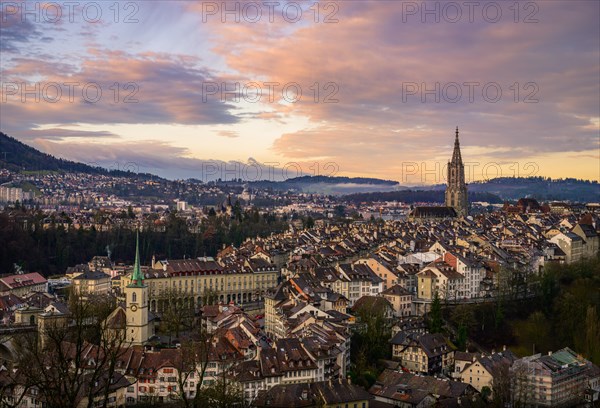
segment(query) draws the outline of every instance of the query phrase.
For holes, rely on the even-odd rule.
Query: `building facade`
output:
[[[515,361],[510,370],[512,379],[511,390],[511,396],[513,404],[521,404],[525,406],[546,407],[573,406],[582,402],[585,390],[588,386],[588,377],[589,363],[569,348],[565,348],[554,353],[550,352],[546,355],[538,354],[521,358]]]

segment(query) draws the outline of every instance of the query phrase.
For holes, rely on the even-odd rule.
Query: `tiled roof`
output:
[[[7,286],[10,289],[12,289],[47,283],[47,280],[43,276],[36,272],[31,273],[23,274],[5,276],[7,277],[0,278],[0,282]]]

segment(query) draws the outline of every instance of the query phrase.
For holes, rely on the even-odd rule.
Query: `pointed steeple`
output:
[[[136,251],[134,267],[131,279],[131,286],[143,286],[143,281],[144,277],[141,271],[139,252],[139,230],[136,234]]]
[[[468,195],[465,182],[464,169],[461,155],[459,137],[459,131],[457,126],[455,136],[454,149],[451,160],[448,165],[448,185],[445,194],[445,206],[454,208],[456,212],[459,216],[464,216],[468,215]]]
[[[462,159],[460,149],[459,136],[459,132],[458,127],[457,125],[455,136],[454,149],[451,163],[453,163],[462,164]]]

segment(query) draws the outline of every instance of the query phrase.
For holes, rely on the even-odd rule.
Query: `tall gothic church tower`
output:
[[[456,130],[454,148],[452,159],[448,164],[447,175],[448,173],[448,186],[445,193],[445,206],[454,208],[458,216],[468,216],[468,206],[469,208],[466,184],[465,185],[464,166],[462,160],[459,141],[459,131],[457,126]]]
[[[136,238],[136,253],[134,267],[131,277],[131,283],[124,288],[126,300],[126,316],[127,320],[125,341],[133,345],[142,345],[146,343],[149,337],[148,312],[148,287],[143,283],[144,277],[141,271],[139,256],[139,234]]]

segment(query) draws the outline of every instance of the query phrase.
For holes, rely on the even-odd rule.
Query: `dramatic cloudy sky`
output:
[[[256,174],[232,163],[262,163],[309,173],[378,177],[397,180],[405,184],[443,181],[443,166],[451,154],[455,127],[459,125],[464,159],[470,180],[505,175],[533,175],[600,179],[600,5],[599,1],[475,2],[345,1],[202,2],[186,1],[81,2],[77,3],[1,2],[1,130],[44,151],[61,157],[119,168],[130,167],[170,177],[203,177],[210,162],[231,176]]]

